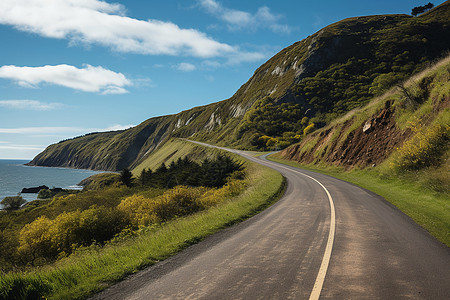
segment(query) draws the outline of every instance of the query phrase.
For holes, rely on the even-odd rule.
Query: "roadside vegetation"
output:
[[[166,258],[219,230],[253,215],[276,200],[283,190],[283,177],[275,171],[216,152],[213,156],[192,162],[188,157],[180,158],[166,166],[161,164],[155,171],[148,168],[141,169],[140,176],[132,176],[129,188],[121,180],[121,176],[116,173],[109,187],[93,184],[95,178],[90,180],[90,186],[97,189],[32,202],[22,209],[15,211],[4,211],[0,213],[0,267],[0,299],[31,299],[45,297],[52,299],[74,299],[83,298],[106,287],[132,273]],[[95,175],[101,180],[111,180],[105,174]],[[181,146],[186,142],[173,140]],[[196,184],[189,185],[194,177]]]

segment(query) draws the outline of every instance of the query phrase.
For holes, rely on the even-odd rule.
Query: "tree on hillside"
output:
[[[411,14],[411,15],[416,16],[425,12],[433,8],[434,6],[434,4],[433,4],[429,2],[429,3],[423,6],[418,6],[413,8]]]
[[[5,197],[0,203],[4,208],[6,210],[16,210],[26,203],[26,199],[25,201],[21,196],[15,196],[11,197]]]
[[[131,171],[127,168],[126,168],[122,170],[120,174],[120,181],[126,185],[127,187],[131,187],[133,183],[134,179],[132,174]]]
[[[146,170],[145,167],[141,172],[141,174],[139,178],[140,183],[144,186],[149,184],[151,181],[153,172],[152,171],[150,168]]]

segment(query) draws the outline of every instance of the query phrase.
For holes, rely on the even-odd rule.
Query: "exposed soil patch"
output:
[[[395,148],[400,146],[405,140],[411,136],[411,130],[400,130],[396,125],[394,115],[389,102],[387,102],[384,108],[364,122],[357,128],[349,133],[345,138],[344,135],[353,124],[353,120],[349,120],[345,122],[340,126],[328,129],[309,137],[300,144],[288,148],[281,153],[283,158],[294,160],[304,163],[311,163],[321,160],[333,165],[342,166],[347,169],[355,166],[364,167],[377,165],[387,158]],[[318,140],[313,147],[305,151],[305,145],[317,138],[318,135]]]

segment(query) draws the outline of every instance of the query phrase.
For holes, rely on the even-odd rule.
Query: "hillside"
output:
[[[345,116],[335,120],[327,126],[310,134],[299,143],[289,147],[277,154],[278,158],[297,161],[302,164],[335,166],[347,169],[357,169],[372,168],[384,176],[398,175],[411,177],[416,183],[420,183],[439,192],[449,192],[450,182],[449,174],[450,162],[450,56],[430,68],[413,77],[402,85],[393,88],[382,96],[376,98],[366,106],[352,111]]]
[[[29,165],[73,167],[108,170],[118,170],[128,167],[133,168],[144,162],[154,149],[172,137],[184,137],[246,149],[262,149],[283,147],[301,140],[304,135],[355,108],[365,105],[373,96],[380,95],[391,86],[424,69],[431,62],[443,56],[450,48],[450,30],[450,1],[447,2],[418,17],[403,15],[387,15],[350,18],[328,26],[311,36],[284,49],[256,70],[253,76],[229,99],[208,105],[191,109],[177,114],[149,119],[135,127],[124,131],[91,134],[52,145],[33,159]]]

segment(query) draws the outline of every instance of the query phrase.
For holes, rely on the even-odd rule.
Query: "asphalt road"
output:
[[[286,177],[288,183],[286,193],[277,203],[251,219],[218,233],[170,258],[136,274],[95,296],[94,299],[318,299],[413,299],[450,299],[450,249],[436,240],[404,214],[377,195],[356,186],[331,177],[246,156],[249,159],[276,169]]]

